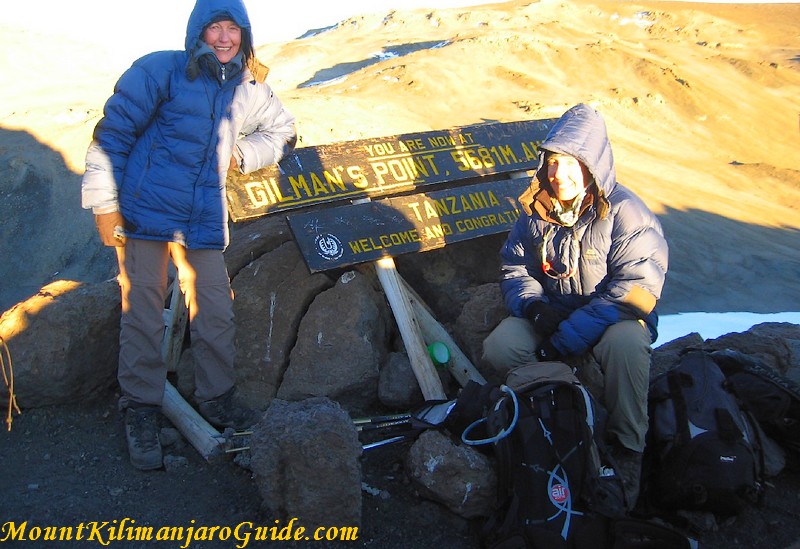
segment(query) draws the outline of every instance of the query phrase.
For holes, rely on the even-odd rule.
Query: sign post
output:
[[[413,309],[395,266],[393,258],[385,256],[374,263],[376,271],[396,320],[414,373],[425,400],[443,400],[447,398],[439,377],[429,356],[423,335],[415,317]]]

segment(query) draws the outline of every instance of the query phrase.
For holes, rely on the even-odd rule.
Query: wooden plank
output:
[[[165,391],[162,406],[162,413],[181,433],[206,461],[211,461],[224,455],[225,437],[212,426],[193,408],[186,402],[174,386],[167,381],[165,385]]]
[[[437,321],[426,304],[407,282],[398,274],[400,282],[407,293],[412,307],[412,311],[423,335],[426,344],[430,344],[436,341],[440,341],[448,347],[451,357],[447,367],[451,374],[463,388],[468,381],[472,380],[482,385],[486,383],[486,379],[482,376],[469,359],[461,350],[444,327]]]
[[[279,164],[245,175],[230,171],[226,185],[229,211],[232,220],[236,221],[323,204],[368,197],[375,198],[410,192],[422,187],[535,168],[538,161],[538,146],[554,123],[555,118],[514,122],[481,124],[436,131],[413,133],[297,149]]]
[[[393,260],[390,256],[375,262],[376,271],[397,322],[413,371],[418,382],[425,400],[443,400],[447,398],[440,379],[428,354],[426,345],[413,311],[411,303],[402,285]]]
[[[444,190],[295,213],[288,216],[290,227],[311,273],[413,252],[420,252],[443,247],[448,244],[509,230],[521,213],[516,198],[526,189],[528,179],[511,179],[460,187]]]

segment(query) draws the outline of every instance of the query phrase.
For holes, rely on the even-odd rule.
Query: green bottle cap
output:
[[[431,359],[435,366],[444,366],[450,361],[450,352],[447,346],[441,342],[437,341],[428,345],[428,351]]]

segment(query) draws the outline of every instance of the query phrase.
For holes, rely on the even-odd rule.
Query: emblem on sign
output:
[[[340,240],[335,235],[329,234],[320,234],[315,237],[315,246],[319,255],[325,259],[333,261],[340,259],[343,255],[344,249]]]

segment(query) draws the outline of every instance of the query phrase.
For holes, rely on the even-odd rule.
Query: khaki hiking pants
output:
[[[604,377],[604,395],[596,395],[604,404],[608,413],[607,432],[616,436],[620,443],[629,449],[639,452],[643,452],[648,425],[647,400],[651,352],[650,333],[642,322],[630,320],[618,323],[609,327],[590,353],[599,365]],[[516,317],[507,317],[488,335],[483,344],[483,360],[498,372],[505,372],[516,367],[536,362],[535,351],[540,341],[528,320]]]
[[[188,250],[179,244],[128,238],[124,247],[116,247],[120,273],[118,279],[121,290],[122,306],[118,379],[122,391],[121,407],[136,404],[162,406],[167,371],[162,359],[161,349],[165,326],[163,318],[167,287],[169,258],[173,261],[188,310],[192,354],[195,366],[195,398],[199,403],[219,396],[234,386],[235,327],[233,315],[233,297],[223,256],[221,250]]]

